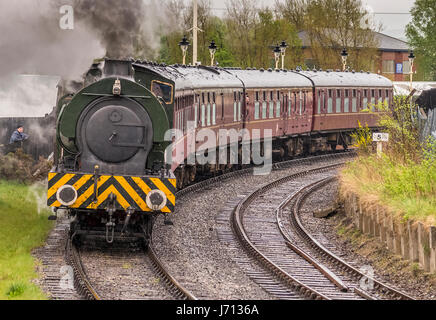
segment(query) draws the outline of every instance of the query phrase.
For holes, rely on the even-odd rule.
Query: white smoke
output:
[[[113,52],[115,58],[139,55],[148,60],[155,58],[159,50],[160,36],[174,27],[174,21],[165,9],[168,0],[159,1],[155,0],[17,0],[11,1],[1,0],[0,5],[0,50],[1,54],[0,65],[0,117],[30,117],[41,116],[50,112],[56,102],[56,84],[58,77],[71,80],[79,80],[91,65],[94,59],[103,57],[108,53]],[[74,29],[66,30],[61,28],[60,21],[64,14],[59,11],[63,5],[72,5],[74,12]],[[18,76],[23,75],[47,75],[51,77]],[[139,50],[133,50],[139,46]]]
[[[0,51],[2,55],[0,62],[0,75],[5,76],[13,74],[32,74],[55,75],[71,79],[79,78],[92,63],[93,59],[103,56],[104,51],[95,33],[79,23],[74,23],[74,30],[62,30],[59,24],[62,16],[59,10],[61,6],[50,0],[14,0],[14,1],[0,1],[0,29],[2,33],[0,40]]]
[[[59,77],[50,76],[10,75],[4,80],[8,82],[6,86],[7,90],[0,90],[0,117],[41,117],[51,112],[56,103],[57,91],[56,87],[60,79]]]

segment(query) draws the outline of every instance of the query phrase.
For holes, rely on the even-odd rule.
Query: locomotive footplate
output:
[[[147,246],[151,238],[152,228],[156,216],[160,214],[167,216],[174,212],[176,188],[176,179],[172,176],[165,177],[147,176],[119,176],[99,174],[97,166],[94,174],[74,173],[61,173],[53,172],[49,173],[48,188],[48,206],[66,209],[74,219],[71,224],[70,232],[71,238],[82,239],[85,234],[87,238],[103,238],[106,243],[111,243],[128,238],[141,238]]]
[[[131,210],[138,212],[150,213],[150,212],[167,214],[174,212],[176,187],[176,179],[172,176],[164,177],[142,176],[121,176],[88,174],[80,173],[64,173],[50,172],[48,179],[48,198],[47,203],[49,207],[85,210],[107,210],[111,195],[115,196],[114,207],[117,211],[124,211]]]

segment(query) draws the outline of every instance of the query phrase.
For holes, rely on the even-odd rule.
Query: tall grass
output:
[[[412,219],[419,220],[429,224],[436,225],[436,141],[431,138],[424,143],[420,143],[417,129],[412,117],[410,103],[403,97],[395,99],[393,108],[389,109],[384,105],[378,105],[380,119],[379,124],[390,136],[389,143],[384,146],[384,153],[380,158],[374,154],[369,129],[360,125],[354,136],[355,146],[360,148],[359,156],[356,161],[350,162],[342,172],[340,177],[341,183],[341,192],[345,194],[350,191],[359,195],[360,199],[369,206],[376,205],[383,206],[403,220]]]
[[[340,176],[342,192],[346,193],[351,191],[359,195],[360,199],[368,205],[377,204],[385,207],[405,220],[412,218],[431,224],[435,225],[436,221],[436,162],[424,162],[418,163],[410,162],[406,164],[392,161],[388,156],[384,155],[380,158],[374,155],[360,156],[356,161],[349,163]]]
[[[35,195],[35,191],[44,194],[46,188],[40,187],[30,187],[20,183],[0,181],[0,299],[45,299],[47,298],[37,285],[31,282],[38,276],[35,271],[36,261],[31,255],[31,250],[39,246],[43,245],[49,231],[52,227],[53,223],[47,220],[49,213],[47,209],[40,210]]]

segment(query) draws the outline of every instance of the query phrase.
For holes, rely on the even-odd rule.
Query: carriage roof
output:
[[[301,74],[311,79],[316,87],[342,87],[340,86],[349,87],[392,87],[393,83],[388,79],[380,75],[372,73],[366,72],[360,72],[348,71],[344,72],[340,71],[296,71]]]
[[[246,89],[281,88],[312,87],[314,83],[315,87],[339,87],[343,86],[352,87],[393,87],[391,80],[377,74],[362,72],[350,72],[328,71],[278,70],[248,69],[244,70],[237,68],[222,68],[202,66],[173,65],[169,66],[163,64],[149,63],[135,63],[134,66],[147,69],[173,81],[177,90],[209,89],[222,88],[242,88],[244,84]]]

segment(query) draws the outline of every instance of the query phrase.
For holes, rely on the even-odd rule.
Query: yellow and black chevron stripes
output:
[[[126,209],[130,207],[138,211],[153,211],[146,205],[146,196],[150,191],[158,189],[165,193],[167,197],[167,201],[166,205],[160,212],[169,213],[174,212],[176,187],[176,179],[129,176],[107,176],[103,175],[98,177],[97,186],[97,200],[95,196],[95,186],[94,175],[86,174],[54,173],[49,173],[48,184],[47,205],[53,207],[61,207],[62,205],[57,201],[56,194],[59,188],[65,185],[73,186],[77,192],[78,196],[76,202],[69,207],[77,209],[106,209],[107,201],[111,193],[116,194],[116,204],[118,209]]]

